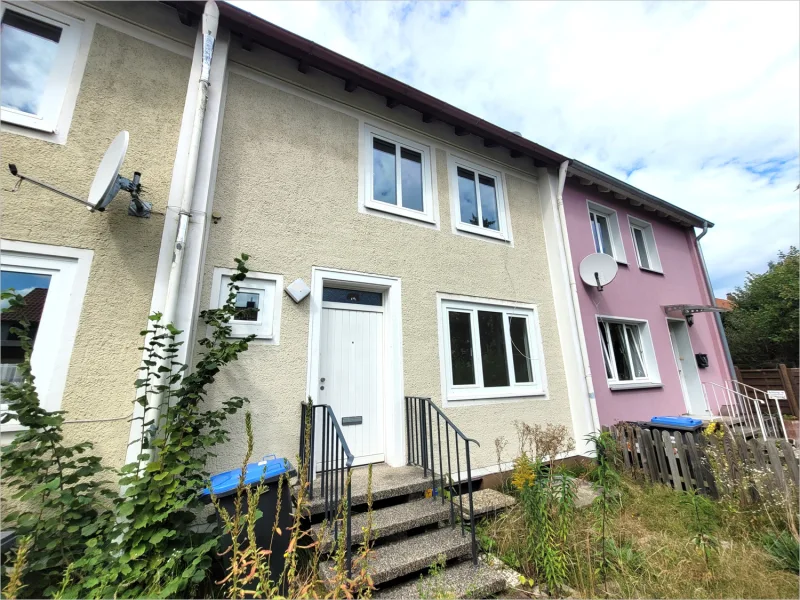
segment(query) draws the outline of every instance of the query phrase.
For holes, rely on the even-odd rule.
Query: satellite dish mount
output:
[[[19,179],[15,187],[12,191],[16,192],[20,187],[23,181],[27,181],[84,205],[92,212],[98,211],[102,213],[115,197],[119,191],[123,190],[131,194],[131,201],[128,208],[128,215],[143,218],[149,218],[152,211],[152,203],[141,201],[141,172],[134,172],[132,179],[124,178],[119,173],[127,151],[129,136],[128,131],[121,131],[112,142],[104,155],[91,186],[88,201],[77,197],[56,187],[19,172],[15,164],[8,164],[10,173]]]
[[[580,263],[579,271],[582,281],[586,284],[597,288],[598,291],[602,292],[605,286],[612,282],[617,274],[618,268],[616,260],[609,255],[602,253],[596,253],[586,256]]]

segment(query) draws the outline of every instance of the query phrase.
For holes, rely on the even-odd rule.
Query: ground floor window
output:
[[[442,371],[446,381],[447,400],[462,400],[526,396],[544,393],[544,389],[538,320],[535,307],[484,300],[467,300],[443,298],[440,305],[441,335],[443,350]]]
[[[24,320],[29,323],[29,334],[32,344],[31,364],[42,406],[49,410],[61,409],[61,398],[87,283],[93,251],[3,240],[0,256],[0,283],[3,292],[12,292],[22,297],[24,306],[11,309],[8,298],[2,302],[1,334],[3,351],[0,363],[0,381],[19,384],[21,377],[18,366],[24,358],[22,343],[16,331]]]
[[[660,383],[657,370],[652,342],[647,322],[628,319],[619,319],[598,317],[598,325],[606,375],[611,386],[630,386],[638,384]]]

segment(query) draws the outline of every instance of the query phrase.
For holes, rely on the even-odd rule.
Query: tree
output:
[[[798,282],[798,273],[800,269],[800,253],[797,247],[792,246],[787,253],[779,252],[777,262],[769,261],[767,272],[759,274],[748,273],[744,285],[737,288],[729,297],[733,305],[732,312],[722,314],[733,360],[738,366],[755,368],[772,367],[782,363],[797,368],[800,349],[799,332],[800,310],[800,294]]]

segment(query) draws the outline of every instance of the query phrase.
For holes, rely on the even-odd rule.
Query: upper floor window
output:
[[[55,132],[80,42],[81,22],[46,8],[26,3],[26,7],[3,3],[0,24],[0,98],[2,121],[46,132]]]
[[[22,321],[27,319],[32,346],[31,365],[42,407],[50,411],[59,409],[86,289],[93,251],[3,240],[2,245],[0,280],[3,293],[12,291],[23,298],[22,308],[10,308],[7,300],[2,303],[2,360],[0,364],[0,381],[19,384],[23,378],[18,366],[24,358],[24,352],[20,338],[14,330],[19,329]],[[3,430],[19,428],[12,422],[3,426]]]
[[[434,223],[431,181],[430,148],[425,146],[371,126],[366,126],[366,140],[370,158],[365,162],[367,186],[365,204],[367,208],[378,210],[413,219]]]
[[[490,300],[468,301],[442,299],[440,315],[444,362],[441,372],[446,379],[447,400],[461,400],[527,396],[544,393],[543,372],[540,356],[538,320],[534,307],[499,304]]]
[[[656,385],[660,384],[652,341],[647,322],[627,319],[604,318],[597,318],[606,373],[611,389],[643,385]]]
[[[588,202],[589,218],[595,251],[598,253],[605,253],[615,258],[618,262],[625,263],[626,259],[621,237],[618,219],[616,211],[592,202]]]
[[[452,180],[451,185],[452,192],[457,195],[453,212],[457,230],[505,240],[509,240],[509,230],[507,220],[507,210],[502,177],[500,173],[491,169],[451,155],[449,166]]]
[[[639,267],[643,269],[662,273],[662,268],[655,241],[652,225],[644,221],[629,216],[629,220],[632,238],[637,257]]]

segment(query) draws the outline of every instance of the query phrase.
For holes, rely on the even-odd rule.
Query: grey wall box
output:
[[[299,303],[309,295],[310,289],[306,283],[300,277],[286,287],[286,292],[292,299],[295,303]]]

